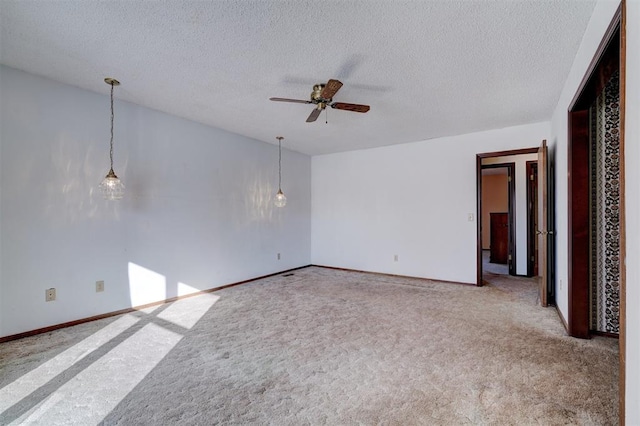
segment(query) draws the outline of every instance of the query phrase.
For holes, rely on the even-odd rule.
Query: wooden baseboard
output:
[[[203,290],[183,296],[178,296],[147,304],[123,309],[85,318],[62,323],[37,329],[2,337],[0,337],[0,343],[2,343],[52,331],[114,316],[129,313],[151,307],[173,302],[178,300],[203,294],[210,293],[262,279],[309,267],[310,265],[298,267],[246,280],[232,283],[209,289]]]
[[[568,324],[562,313],[558,307],[557,305],[556,307],[556,311],[568,335],[568,331],[569,329]]]
[[[619,335],[618,334],[606,332],[591,330],[590,333],[591,334],[595,336],[598,336],[610,338],[619,339]]]
[[[309,266],[311,266],[342,271],[363,273],[383,276],[403,278],[420,279],[418,280],[432,281],[444,283],[461,285],[472,286],[476,287],[476,283],[467,283],[430,278],[411,276],[405,275],[384,273],[353,269],[313,264]]]
[[[599,336],[618,339],[619,335],[618,334],[598,331],[590,330],[589,333],[590,336]],[[569,334],[568,330],[569,330],[568,324],[562,313],[556,305],[556,310],[558,315],[562,322],[566,332]]]
[[[476,283],[468,283],[438,279],[376,272],[361,270],[328,266],[324,265],[311,264],[282,271],[238,282],[232,283],[186,295],[174,297],[151,303],[123,309],[89,317],[58,324],[3,337],[0,337],[0,343],[6,342],[48,332],[114,316],[129,313],[151,307],[173,302],[182,299],[206,293],[210,293],[262,279],[306,268],[311,266],[342,271],[363,273],[391,277],[416,279],[434,282],[470,286],[476,286]],[[557,310],[566,330],[568,330],[566,321],[559,310]]]

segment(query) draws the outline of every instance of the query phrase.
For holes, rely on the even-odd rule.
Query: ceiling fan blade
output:
[[[308,122],[308,123],[316,121],[322,111],[322,110],[317,108],[313,110],[307,119],[306,122]]]
[[[350,111],[355,112],[365,113],[369,111],[370,110],[370,106],[368,105],[364,105],[347,103],[343,103],[337,102],[337,103],[330,104],[332,108]]]
[[[284,102],[297,103],[301,103],[308,104],[313,102],[306,100],[301,100],[284,98],[272,97],[273,98],[268,98],[272,101]]]
[[[321,94],[321,98],[328,100],[333,98],[333,97],[343,85],[340,81],[334,79],[330,79],[325,86]]]

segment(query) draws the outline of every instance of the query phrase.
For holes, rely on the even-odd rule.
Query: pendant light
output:
[[[279,144],[279,189],[275,197],[274,203],[276,207],[284,207],[286,204],[286,197],[282,191],[281,186],[282,157],[281,148],[281,142],[283,138],[281,135],[277,137]]]
[[[120,84],[116,79],[110,78],[105,78],[104,81],[111,86],[111,95],[110,99],[111,111],[111,124],[110,153],[110,170],[99,186],[104,198],[108,200],[118,200],[122,198],[124,194],[124,185],[116,175],[113,169],[113,139],[114,117],[113,95],[114,91],[114,86],[118,86]]]

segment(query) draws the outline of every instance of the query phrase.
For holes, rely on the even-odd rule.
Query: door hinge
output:
[[[535,261],[535,256],[531,256],[531,261]]]
[[[512,181],[512,177],[510,175],[508,178],[508,182],[511,182]]]
[[[530,176],[530,180],[533,181],[534,180],[534,176],[532,173]]]
[[[512,260],[512,256],[510,253],[508,256],[508,260],[511,261]]]

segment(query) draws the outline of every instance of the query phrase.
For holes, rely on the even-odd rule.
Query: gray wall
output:
[[[96,88],[104,94],[90,92],[5,67],[0,67],[0,202],[3,210],[0,219],[0,337],[197,291],[309,264],[310,260],[310,157],[284,149],[283,154],[283,189],[289,200],[284,210],[272,206],[278,183],[278,146],[260,142],[115,99],[115,148],[114,169],[126,186],[125,199],[115,202],[102,200],[97,187],[109,168],[109,87],[97,77]],[[56,287],[58,300],[45,303],[45,288]],[[95,281],[105,280],[105,292],[95,293]]]

